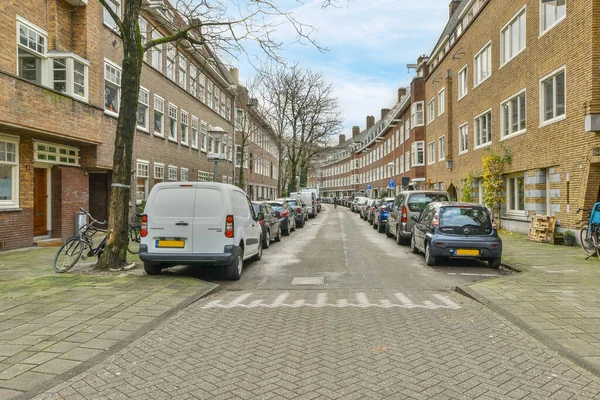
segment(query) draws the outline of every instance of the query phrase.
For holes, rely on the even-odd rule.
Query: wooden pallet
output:
[[[542,215],[534,215],[531,220],[528,236],[528,240],[540,242],[554,242],[554,235],[556,224],[556,217],[552,216]]]

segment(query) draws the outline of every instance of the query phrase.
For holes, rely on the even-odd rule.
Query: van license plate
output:
[[[185,244],[185,240],[156,240],[156,247],[159,248],[184,248]]]
[[[457,249],[456,251],[456,255],[459,256],[479,256],[480,254],[479,250],[465,249]]]

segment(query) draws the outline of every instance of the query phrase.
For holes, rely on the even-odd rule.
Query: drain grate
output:
[[[292,285],[322,285],[324,282],[324,277],[297,277],[292,279]]]

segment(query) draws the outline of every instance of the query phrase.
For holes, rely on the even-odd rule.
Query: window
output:
[[[164,178],[164,164],[160,163],[154,163],[154,179],[163,180]]]
[[[404,155],[405,167],[405,172],[411,171],[410,170],[410,152],[408,151],[406,151]]]
[[[460,99],[464,97],[468,92],[468,67],[466,66],[459,71],[458,78],[458,99]]]
[[[492,64],[491,41],[474,57],[474,87],[478,86],[484,81],[490,77],[492,73]]]
[[[200,137],[201,150],[205,152],[207,151],[207,125],[206,123],[202,121],[200,127],[201,136]]]
[[[168,170],[168,180],[173,181],[177,181],[177,168],[178,167],[169,165]]]
[[[180,54],[179,59],[179,73],[178,78],[179,86],[184,89],[187,90],[187,72],[188,62],[186,58]]]
[[[208,151],[209,152],[215,152],[215,141],[212,136],[208,135],[207,136],[208,145],[207,143]],[[210,126],[208,126],[208,130],[210,130],[213,128]]]
[[[205,93],[206,79],[204,74],[200,72],[199,74],[198,83],[199,87],[198,88],[198,97],[200,101],[205,102]]]
[[[0,208],[14,208],[19,207],[19,141],[18,137],[0,135]]]
[[[182,166],[181,171],[181,181],[186,181],[190,180],[188,178],[189,170],[187,168],[183,168]]]
[[[474,134],[475,140],[474,147],[477,148],[481,147],[487,144],[491,143],[491,111],[488,111],[483,114],[475,118],[474,123]]]
[[[238,145],[236,145],[236,151],[235,166],[237,167],[241,167],[242,151],[242,146]]]
[[[435,141],[433,141],[429,143],[428,142],[427,155],[428,164],[432,164],[436,162],[435,153]]]
[[[464,153],[468,151],[468,124],[464,124],[459,127],[459,154]]]
[[[181,113],[181,144],[186,145],[188,145],[189,121],[189,117],[188,113],[182,110]]]
[[[88,87],[87,72],[88,66],[74,57],[77,57],[71,53],[66,54],[61,54],[59,59],[55,53],[56,58],[52,58],[52,79],[54,91],[55,90],[71,96],[76,96],[85,100],[87,100],[87,85]]]
[[[206,105],[210,108],[212,108],[213,94],[213,85],[212,81],[208,79],[206,83],[207,88],[206,99]]]
[[[163,45],[158,45],[151,48],[152,67],[156,69],[162,73],[163,50]],[[155,40],[162,38],[162,37],[156,30],[152,32],[152,39]]]
[[[147,199],[148,194],[149,190],[149,161],[137,160],[136,163],[136,204],[140,204]]]
[[[190,82],[188,90],[191,95],[195,97],[197,96],[197,89],[198,83],[197,85],[198,77],[198,70],[196,66],[194,64],[190,63]]]
[[[423,111],[424,106],[423,102],[416,102],[418,103],[414,103],[411,107],[411,121],[413,127],[422,126],[424,123],[424,115],[423,117],[424,109]]]
[[[508,176],[506,181],[507,201],[507,213],[515,213],[524,215],[525,205],[524,197],[525,193],[524,186],[524,178],[523,174],[519,174],[521,175]]]
[[[540,112],[542,123],[551,123],[557,120],[564,119],[565,115],[566,101],[566,86],[565,69],[563,66],[562,68],[541,80],[540,87]]]
[[[71,165],[79,165],[79,148],[50,143],[34,141],[34,160],[47,163]]]
[[[502,137],[504,138],[524,132],[526,128],[526,94],[525,90],[501,104],[501,121]]]
[[[25,21],[19,19],[18,24],[18,76],[24,79],[38,84],[42,84],[43,75],[42,71],[44,59],[46,55],[47,45],[47,33],[31,24],[25,23]]]
[[[417,166],[421,166],[424,165],[424,142],[422,141],[416,141],[418,142],[414,142],[411,146],[412,156],[412,165],[413,167]]]
[[[114,114],[118,114],[119,110],[120,97],[121,75],[121,68],[107,61],[105,61],[105,91],[104,95],[105,99],[105,110]]]
[[[505,64],[525,49],[526,45],[526,11],[524,6],[517,14],[501,31],[501,65]]]
[[[168,132],[168,136],[169,140],[176,141],[177,141],[177,118],[178,110],[177,106],[173,105],[174,104],[169,103],[169,109]]]
[[[442,136],[438,138],[438,157],[439,155],[438,161],[442,161],[445,160],[446,150],[445,140],[445,136]]]
[[[166,69],[167,77],[172,80],[174,81],[175,79],[175,62],[177,53],[176,49],[173,44],[169,43],[167,43],[166,62]]]
[[[149,106],[149,92],[147,89],[140,87],[138,98],[137,119],[137,127],[143,130],[148,131]]]
[[[208,182],[212,182],[213,180],[214,174],[209,172],[202,171],[198,171],[198,181]]]
[[[427,122],[428,124],[435,120],[435,99],[433,99],[429,101],[427,107]]]
[[[191,143],[191,147],[195,149],[198,149],[198,139],[199,125],[199,121],[197,117],[192,116],[192,132]]]
[[[109,7],[116,15],[121,16],[121,0],[106,0]],[[104,24],[112,29],[117,30],[118,28],[116,23],[106,8],[104,10]]]
[[[164,100],[155,94],[154,99],[154,131],[155,135],[159,136],[164,137]]]
[[[245,115],[245,111],[242,109],[237,109],[236,107],[236,112],[235,127],[236,131],[243,132],[245,129],[244,123]]]
[[[563,20],[566,16],[566,0],[541,0],[541,6],[540,10],[541,16],[541,32],[543,33],[547,31],[553,27],[559,22]]]
[[[147,42],[147,24],[146,20],[140,17],[138,20],[138,25],[140,30],[142,45],[145,45]]]
[[[445,89],[441,89],[438,93],[438,116],[441,115],[445,112]]]

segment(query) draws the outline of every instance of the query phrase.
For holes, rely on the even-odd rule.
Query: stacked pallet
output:
[[[552,216],[544,215],[534,215],[532,218],[529,229],[528,240],[540,242],[547,242],[554,243],[554,235],[556,223],[556,217]]]

